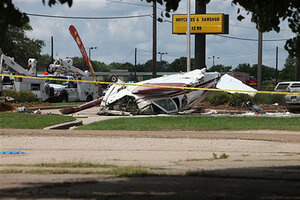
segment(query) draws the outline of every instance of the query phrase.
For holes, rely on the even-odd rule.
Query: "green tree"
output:
[[[85,63],[85,62],[82,57],[72,57],[73,61],[73,66],[74,66],[84,71],[87,70],[89,70],[89,68]],[[92,64],[93,66],[93,63]]]
[[[94,68],[94,71],[101,72],[99,71],[103,72],[110,71],[108,66],[103,62],[96,61],[92,61],[92,64]]]
[[[279,75],[279,79],[283,81],[293,81],[295,78],[295,69],[296,61],[295,57],[289,56],[288,57],[286,60],[284,67],[280,72]]]
[[[40,40],[31,39],[26,36],[25,31],[29,31],[33,29],[27,23],[25,26],[21,27],[17,27],[9,26],[5,35],[2,39],[1,46],[2,52],[8,56],[13,57],[14,57],[15,61],[19,64],[24,67],[27,66],[27,62],[29,58],[34,58],[38,60],[39,59],[42,47],[45,45],[44,41]]]
[[[175,59],[173,62],[168,65],[166,71],[169,72],[186,72],[187,70],[187,57],[182,57]],[[194,68],[195,62],[195,61],[192,57],[191,59],[191,68]]]
[[[128,62],[124,63],[120,63],[114,62],[110,64],[109,64],[108,68],[111,70],[128,70],[130,72],[134,72],[135,68],[134,70],[134,65]]]
[[[15,7],[11,0],[1,0],[0,3],[0,44],[2,44],[3,43],[5,38],[3,37],[8,34],[7,31],[8,27],[11,26],[18,27],[22,27],[29,22],[29,18],[27,17],[25,13],[23,13],[16,8]]]
[[[167,70],[169,72],[186,72],[187,70],[187,58],[185,57],[181,57],[176,59],[171,63],[170,64]]]
[[[51,58],[51,56],[47,54],[43,55],[39,55],[39,57],[37,59],[37,71],[46,71],[47,66],[48,66],[52,63]]]
[[[144,68],[144,72],[152,72],[152,60],[153,59],[149,60],[146,62],[145,61]]]
[[[123,64],[116,62],[112,62],[114,63],[110,63],[108,66],[110,70],[120,70],[121,69],[121,65]]]
[[[163,61],[159,62],[157,62],[157,72],[163,72],[167,71],[167,69],[169,65],[170,64],[166,61],[161,60]]]
[[[275,78],[275,70],[274,68],[263,65],[262,66],[262,78],[263,82],[265,80],[271,80]],[[257,64],[254,64],[252,67],[252,71],[250,75],[255,77],[256,79],[257,77]]]
[[[251,14],[251,21],[255,22],[259,30],[263,32],[268,32],[272,30],[279,32],[280,28],[279,26],[281,22],[287,19],[290,28],[294,33],[299,34],[300,32],[300,1],[298,0],[232,0],[232,4],[242,7],[246,14]],[[11,25],[20,27],[29,21],[29,20],[25,13],[23,13],[14,7],[12,0],[2,0],[0,3],[0,38],[4,35],[8,26]],[[300,35],[292,38],[287,41],[285,47],[289,52],[292,56],[300,57]],[[169,12],[172,10],[176,11],[178,7],[181,0],[154,0],[160,4],[165,5],[166,9],[166,16],[169,17]],[[62,4],[67,3],[70,8],[72,6],[73,0],[41,0],[45,5],[46,1],[50,7],[58,2]],[[243,14],[240,13],[240,7],[236,10],[238,14],[237,19],[242,21],[244,18]],[[211,0],[195,0],[200,4],[208,4]],[[152,2],[153,0],[145,0],[148,2]]]
[[[225,66],[221,64],[217,64],[219,65],[215,65],[208,69],[207,71],[210,72],[223,72],[225,73],[231,71],[232,67],[230,66]]]
[[[255,64],[252,66],[249,64],[247,63],[243,63],[245,64],[239,64],[233,71],[239,72],[243,72],[247,73],[251,76],[255,76],[253,77],[257,78],[257,64]],[[275,78],[275,69],[264,65],[262,65],[262,80],[273,80],[271,79]]]
[[[137,64],[137,72],[144,72],[145,70],[145,65],[143,64]]]
[[[233,70],[233,71],[240,72],[244,72],[252,75],[253,73],[253,71],[250,64],[248,63],[242,63],[244,64],[240,64],[234,69]]]
[[[94,71],[98,72],[102,71],[100,72],[110,71],[109,67],[103,62],[99,62],[99,61],[92,60],[91,62],[94,69]],[[82,57],[72,57],[73,61],[73,65],[78,68],[84,71],[87,70],[89,71],[89,68],[84,61]]]
[[[126,62],[127,63],[123,63],[121,66],[121,69],[127,70],[131,72],[134,72],[134,65],[132,63]]]

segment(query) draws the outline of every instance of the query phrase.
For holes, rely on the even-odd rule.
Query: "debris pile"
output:
[[[11,103],[4,102],[0,102],[0,112],[11,111],[15,108],[11,105]]]

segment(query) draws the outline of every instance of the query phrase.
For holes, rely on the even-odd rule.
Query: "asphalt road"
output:
[[[48,130],[1,129],[0,134],[0,151],[25,151],[26,155],[0,155],[0,172],[4,170],[23,170],[30,169],[39,170],[39,167],[18,167],[17,164],[57,163],[64,162],[85,162],[107,164],[117,166],[144,167],[152,173],[163,175],[157,176],[135,177],[119,177],[111,175],[83,174],[58,174],[0,173],[0,180],[0,199],[231,199],[300,199],[300,132],[294,131],[276,131],[266,130],[244,131],[108,131]],[[83,116],[88,116],[88,118],[81,118],[84,124],[116,117],[97,116],[98,108],[94,107],[79,113]],[[230,157],[226,159],[215,159],[214,154],[218,156],[224,154]],[[58,113],[58,110],[43,110],[43,113]],[[83,170],[98,170],[88,168]]]
[[[0,170],[15,169],[23,169],[24,167],[8,166],[12,164],[53,163],[64,162],[86,162],[108,164],[119,166],[137,166],[146,167],[155,173],[163,173],[163,176],[137,177],[121,177],[102,175],[63,174],[59,175],[25,174],[0,174],[0,199],[137,199],[285,199],[300,199],[300,132],[280,131],[200,131],[196,132],[172,131],[164,132],[122,131],[28,130],[16,130],[0,129],[1,151],[25,151],[26,155],[2,155]],[[214,159],[213,154],[220,155],[224,153],[230,157],[226,159]],[[187,172],[201,172],[196,176],[187,176]]]

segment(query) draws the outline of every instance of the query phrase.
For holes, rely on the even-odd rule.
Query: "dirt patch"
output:
[[[0,112],[10,111],[14,110],[14,106],[10,103],[2,102],[0,102]]]
[[[9,150],[21,150],[28,153],[24,155],[1,156],[1,169],[12,169],[11,163],[20,164],[74,162],[78,161],[121,166],[144,166],[152,170],[159,170],[163,175],[134,177],[119,177],[110,175],[84,174],[42,174],[38,171],[32,174],[26,173],[11,174],[7,173],[0,174],[0,199],[154,199],[299,199],[300,176],[299,171],[300,162],[299,145],[299,132],[283,131],[214,131],[187,131],[150,132],[140,131],[101,131],[23,130],[0,130],[2,149]],[[212,159],[213,153],[220,155],[224,152],[230,156],[226,159]],[[29,167],[15,166],[15,168],[22,170]],[[94,170],[94,168],[84,168],[84,170]],[[73,168],[69,170],[79,170]]]
[[[24,106],[29,108],[32,107],[47,107],[51,106],[51,104],[47,102],[25,102],[23,103],[14,103],[12,104],[16,107]]]
[[[210,131],[144,131],[133,131],[111,130],[42,130],[44,131],[33,129],[0,129],[0,136],[5,136],[9,137],[13,136],[20,137],[26,136],[25,137],[31,136],[38,137],[78,137],[101,138],[171,138],[181,138],[204,139],[230,139],[253,140],[272,141],[277,142],[300,143],[300,131],[270,130],[260,130],[234,131],[230,130]]]
[[[0,112],[7,112],[16,110],[16,108],[23,106],[25,106],[27,108],[42,108],[52,106],[50,103],[44,102],[36,102],[30,103],[26,102],[26,103],[4,102],[0,102]]]

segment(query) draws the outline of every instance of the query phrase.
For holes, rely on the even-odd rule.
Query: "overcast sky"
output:
[[[138,63],[143,63],[152,58],[152,19],[150,16],[138,18],[106,20],[85,20],[63,19],[36,17],[30,16],[30,23],[34,31],[28,32],[28,37],[37,39],[44,40],[46,44],[42,51],[43,54],[50,54],[50,37],[54,36],[54,48],[55,56],[61,58],[68,57],[81,56],[80,52],[68,29],[70,25],[74,25],[77,29],[85,46],[86,50],[90,47],[96,46],[97,50],[92,50],[92,60],[96,60],[104,62],[108,64],[112,62],[129,62],[134,63],[134,48],[138,48]],[[152,15],[152,8],[150,4],[140,0],[73,0],[73,6],[70,8],[66,5],[57,4],[51,7],[42,4],[42,0],[12,0],[15,4],[22,12],[38,14],[72,16],[105,17],[128,16],[132,16],[148,14]],[[236,40],[227,38],[223,38],[216,35],[208,35],[206,52],[207,56],[217,56],[220,58],[215,60],[215,64],[222,64],[235,67],[240,63],[248,63],[253,64],[257,63],[257,41],[250,41]],[[207,7],[207,13],[222,13],[229,14],[230,24],[228,36],[246,38],[257,39],[258,34],[254,23],[251,23],[250,16],[248,16],[241,22],[236,19],[237,6],[231,4],[231,0],[211,0],[211,2]],[[157,23],[157,52],[168,52],[163,56],[163,60],[170,62],[179,57],[187,55],[186,49],[186,36],[172,34],[172,24],[169,22]],[[284,49],[285,41],[271,42],[263,42],[263,64],[274,67],[275,65],[275,47],[279,46],[279,68],[282,68],[287,57],[287,53]],[[280,33],[272,32],[263,34],[264,39],[283,39],[292,37],[293,33],[289,29],[286,22],[283,22],[281,26],[282,31]],[[187,5],[186,0],[182,0],[175,14],[185,14]],[[159,16],[163,10],[162,6],[158,5],[157,15]],[[209,68],[212,64],[212,59],[207,58],[206,63]],[[194,37],[192,37],[192,57],[194,57]],[[190,3],[194,14],[194,0]],[[171,18],[163,18],[171,21]],[[158,62],[160,58],[158,54],[157,58]]]

